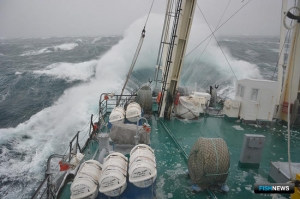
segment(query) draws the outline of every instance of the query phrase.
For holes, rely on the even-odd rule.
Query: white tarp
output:
[[[194,118],[199,116],[200,112],[204,112],[203,111],[202,105],[205,104],[205,99],[204,97],[200,97],[183,96],[179,97],[179,103],[175,108],[174,110],[176,115],[186,119],[194,119]]]

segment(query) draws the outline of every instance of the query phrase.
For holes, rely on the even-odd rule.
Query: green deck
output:
[[[191,187],[192,183],[185,173],[187,167],[187,163],[184,154],[170,136],[167,131],[171,132],[186,154],[188,155],[192,146],[199,137],[219,138],[223,138],[229,147],[230,155],[230,171],[227,182],[230,189],[229,193],[222,193],[212,189],[213,194],[218,198],[270,198],[270,194],[259,195],[253,193],[253,185],[257,182],[272,182],[268,177],[271,161],[276,161],[287,162],[287,128],[278,124],[274,124],[270,127],[260,127],[253,125],[240,123],[237,119],[231,119],[220,117],[215,117],[207,116],[191,121],[174,118],[170,120],[158,119],[154,114],[149,121],[151,128],[151,146],[155,151],[158,172],[157,179],[157,198],[172,198],[176,199],[187,198],[212,198],[207,190],[197,193],[191,192]],[[244,134],[261,134],[266,137],[261,164],[258,169],[252,168],[240,168],[238,165]],[[300,156],[296,153],[299,151],[300,135],[299,131],[291,131],[291,156],[293,162],[300,162]],[[63,193],[60,198],[69,198],[70,194],[69,189],[70,183],[62,191]],[[92,147],[87,147],[86,154],[90,152],[97,147],[94,142]],[[290,196],[286,195],[284,197],[288,198]],[[90,158],[86,155],[85,159]]]
[[[162,120],[163,123],[173,134],[186,153],[189,154],[191,148],[195,142],[200,137],[218,138],[223,138],[226,142],[229,148],[230,154],[230,173],[227,181],[230,191],[226,194],[213,191],[217,198],[269,198],[271,195],[259,195],[253,193],[253,185],[257,182],[272,182],[268,177],[271,161],[287,162],[287,148],[286,133],[287,129],[275,123],[272,127],[257,127],[250,125],[240,123],[235,120],[217,117],[203,117],[196,120],[190,121],[174,118],[169,121]],[[171,196],[174,198],[200,198],[205,197],[209,198],[209,194],[205,191],[196,194],[191,192],[190,188],[192,184],[190,180],[185,176],[184,171],[188,168],[183,154],[168,134],[164,127],[159,120],[152,119],[152,128],[151,145],[155,150],[155,154],[157,159],[158,171],[157,188],[158,198],[167,198]],[[262,161],[258,169],[251,168],[241,169],[238,165],[244,134],[261,134],[265,136],[266,140],[263,151]],[[291,150],[292,162],[300,162],[300,157],[297,153],[300,139],[298,131],[292,131]]]

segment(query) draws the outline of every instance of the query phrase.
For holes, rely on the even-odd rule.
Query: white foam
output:
[[[78,46],[78,44],[76,43],[64,43],[66,44],[56,45],[58,46],[53,46],[53,47],[56,51],[59,50],[67,50],[65,51],[71,50]]]
[[[270,183],[267,179],[263,177],[259,174],[255,175],[254,176],[255,182],[258,183]]]
[[[27,51],[20,55],[21,56],[28,56],[39,55],[40,54],[52,52],[52,51],[47,48],[42,48],[44,49],[36,50]]]
[[[245,185],[245,189],[251,192],[253,192],[252,189],[252,185],[251,184],[249,185]]]
[[[91,73],[85,71],[97,63],[96,68],[96,76],[90,81],[66,90],[62,96],[50,107],[46,108],[32,116],[28,121],[24,122],[13,128],[0,129],[0,142],[2,150],[6,150],[4,143],[10,143],[13,149],[8,149],[0,158],[2,160],[8,157],[11,161],[0,161],[0,174],[7,182],[18,179],[23,182],[19,185],[14,185],[10,186],[5,198],[16,198],[22,196],[27,197],[37,185],[31,183],[35,180],[44,178],[44,164],[50,154],[56,153],[63,154],[66,150],[70,141],[79,129],[84,134],[79,136],[83,143],[83,137],[87,132],[89,125],[91,114],[97,115],[98,109],[98,102],[100,94],[104,92],[120,92],[133,57],[146,17],[142,19],[138,20],[127,30],[123,40],[121,41],[97,61],[84,62],[76,64],[64,63],[49,66],[45,70],[35,71],[37,73],[51,75],[60,78],[64,78],[72,80],[77,79],[81,79],[85,80],[90,77]],[[149,32],[146,32],[150,35],[151,31],[155,31],[153,36],[146,37],[143,48],[137,63],[141,67],[149,67],[154,65],[160,37],[161,23],[157,23],[157,18],[154,14],[148,21]],[[14,157],[14,153],[23,154],[24,158]],[[62,49],[71,49],[66,46],[58,46]],[[29,139],[22,139],[25,134]],[[163,183],[163,179],[159,179],[158,182]],[[82,72],[86,74],[77,75]],[[144,48],[149,47],[149,49],[143,50]]]
[[[158,176],[157,185],[156,192],[157,198],[167,198],[167,197],[163,189],[163,187],[165,184],[165,178],[162,177],[164,176]]]
[[[52,76],[56,78],[63,79],[64,79],[70,82],[73,81],[79,80],[84,81],[88,81],[95,73],[95,68],[99,61],[95,60],[91,60],[91,61],[84,62],[73,64],[75,63],[58,63],[52,64],[46,67],[46,69],[42,70],[37,70],[32,73],[38,74],[42,74]]]
[[[233,85],[229,85],[225,86],[219,90],[218,91],[217,93],[219,94],[217,95],[223,98],[225,98],[234,99],[235,97],[235,86]]]
[[[101,40],[101,37],[97,38],[95,38],[92,42],[92,44],[96,43],[97,41]]]
[[[39,50],[33,50],[27,51],[20,55],[21,56],[31,56],[38,55],[46,53],[55,52],[61,50],[66,51],[71,50],[78,46],[78,43],[67,43],[63,44],[49,47],[46,47]]]
[[[260,72],[257,65],[248,62],[243,60],[239,60],[233,57],[228,49],[222,47],[222,52],[220,49],[214,38],[211,39],[209,44],[203,54],[202,53],[205,47],[209,40],[208,39],[201,45],[192,52],[190,51],[202,42],[205,38],[211,34],[211,33],[207,26],[204,22],[199,21],[199,19],[195,17],[193,24],[190,38],[188,48],[186,52],[191,54],[186,56],[185,61],[185,70],[183,74],[186,79],[185,86],[192,85],[197,81],[203,84],[210,82],[214,77],[215,82],[212,83],[221,85],[219,89],[224,89],[222,94],[226,97],[233,98],[236,79],[235,76],[239,79],[247,78],[258,79],[262,79]],[[210,71],[209,76],[205,73],[197,73],[197,71]],[[223,54],[223,51],[226,56],[226,60]],[[226,92],[223,92],[227,89],[230,89]],[[201,84],[197,86],[203,87]],[[233,75],[232,69],[235,73]],[[227,62],[228,59],[230,66]],[[229,81],[232,84],[228,84]],[[224,88],[223,85],[227,85]],[[201,53],[202,55],[200,59]]]
[[[231,126],[237,130],[241,130],[239,131],[244,130],[240,125],[239,125],[238,125]]]
[[[270,194],[271,197],[272,195],[272,199],[288,199],[280,194]]]

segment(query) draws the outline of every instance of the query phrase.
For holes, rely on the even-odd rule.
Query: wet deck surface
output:
[[[168,120],[158,119],[153,114],[149,121],[151,127],[151,146],[155,151],[158,174],[156,181],[156,194],[158,199],[172,198],[176,199],[189,198],[211,198],[209,193],[206,191],[195,193],[191,190],[192,183],[189,177],[184,173],[188,169],[186,160],[181,150],[167,133],[166,129],[172,133],[184,151],[188,155],[192,146],[199,137],[214,138],[223,138],[227,144],[230,152],[230,169],[227,184],[230,190],[229,192],[223,193],[217,190],[212,190],[213,194],[218,198],[270,198],[270,194],[259,195],[253,193],[253,187],[254,183],[265,182],[273,182],[269,178],[270,162],[278,161],[283,162],[287,162],[287,128],[281,125],[274,124],[270,127],[263,127],[241,123],[237,120],[220,117],[202,117],[197,120],[188,121],[175,118]],[[266,136],[261,163],[259,169],[241,168],[238,165],[244,134],[260,134]],[[291,156],[293,162],[300,162],[300,157],[297,153],[300,146],[300,135],[299,130],[291,130]],[[87,147],[85,159],[91,158],[93,153],[97,148],[97,143],[92,143]],[[70,198],[70,183],[64,187],[60,198]],[[288,198],[288,195],[280,195],[279,198]]]
[[[218,191],[213,191],[217,198],[270,198],[270,194],[260,195],[254,194],[253,189],[254,183],[265,182],[273,182],[269,178],[270,162],[273,161],[287,162],[287,128],[281,125],[273,124],[269,127],[261,127],[256,125],[242,124],[237,120],[220,117],[204,117],[191,121],[174,118],[168,121],[161,119],[164,124],[173,134],[188,156],[190,149],[199,137],[214,138],[223,138],[227,144],[230,152],[230,171],[227,182],[230,190],[228,193],[221,193]],[[158,171],[157,188],[158,198],[203,198],[210,198],[208,193],[205,191],[198,193],[192,193],[190,188],[192,184],[191,180],[183,173],[187,168],[187,164],[180,150],[170,137],[161,123],[153,118],[151,121],[152,123],[151,146],[154,148],[158,164]],[[241,168],[238,166],[244,134],[260,134],[266,137],[261,163],[259,169]],[[291,132],[291,156],[293,162],[300,162],[300,157],[297,153],[300,145],[300,132],[295,130]],[[289,196],[281,196],[282,198]]]

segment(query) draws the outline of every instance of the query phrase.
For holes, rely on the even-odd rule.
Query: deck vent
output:
[[[239,166],[242,167],[247,167],[258,168],[260,164],[263,148],[265,141],[265,136],[261,135],[253,134],[245,134],[244,137],[242,149],[240,157]]]

